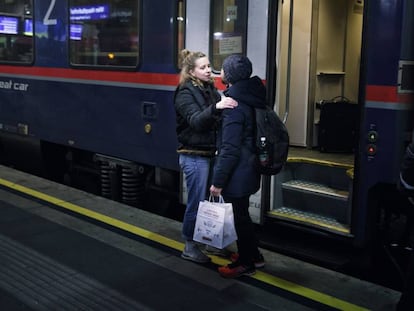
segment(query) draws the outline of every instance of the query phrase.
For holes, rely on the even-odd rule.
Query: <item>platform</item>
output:
[[[266,262],[265,268],[259,269],[254,276],[235,279],[223,279],[217,272],[217,266],[229,263],[226,259],[212,256],[212,263],[204,265],[183,260],[180,255],[184,245],[180,237],[181,223],[176,221],[58,184],[5,167],[0,165],[0,305],[3,310],[262,310],[392,310],[400,296],[399,292],[266,250],[262,249]]]

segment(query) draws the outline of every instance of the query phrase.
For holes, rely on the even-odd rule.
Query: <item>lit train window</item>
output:
[[[138,22],[138,13],[140,1],[130,0],[110,0],[106,1],[94,0],[87,1],[83,0],[69,0],[69,11],[70,21],[69,25],[70,43],[70,61],[72,65],[86,66],[123,67],[136,67],[138,63],[139,52],[138,45],[139,35]]]
[[[19,63],[28,64],[33,62],[33,32],[32,9],[32,1],[24,0],[18,0],[13,2],[13,5],[7,4],[7,2],[1,1],[0,4],[0,63]]]
[[[211,15],[212,21],[212,37],[210,43],[210,55],[213,68],[216,72],[220,71],[224,58],[231,54],[241,54],[246,55],[247,20],[247,16],[248,0],[213,0],[212,3]]]
[[[185,9],[186,7],[186,1],[184,0],[180,0],[178,1],[177,2],[177,18],[176,25],[177,37],[176,41],[177,47],[177,55],[176,53],[177,61],[177,67],[179,68],[181,67],[179,54],[182,49],[184,49],[185,45],[185,29],[186,13]]]

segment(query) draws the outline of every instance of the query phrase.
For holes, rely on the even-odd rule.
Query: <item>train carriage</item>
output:
[[[183,48],[206,52],[211,60],[218,88],[223,90],[224,86],[218,78],[223,58],[234,53],[247,55],[253,63],[253,74],[261,77],[268,90],[268,102],[286,123],[291,140],[288,163],[279,175],[263,178],[261,190],[252,197],[250,210],[253,220],[260,225],[289,227],[295,230],[347,241],[352,245],[363,246],[373,239],[382,205],[379,199],[387,196],[397,199],[393,190],[398,174],[399,163],[413,127],[413,77],[414,49],[412,45],[414,5],[409,0],[308,0],[294,1],[242,0],[140,0],[73,0],[63,1],[10,0],[0,2],[0,162],[26,170],[136,206],[170,214],[176,203],[185,204],[186,190],[182,182],[177,162],[173,94],[179,79],[178,53]],[[349,115],[339,111],[343,103],[353,109]],[[325,137],[329,137],[332,145],[326,148]],[[163,211],[155,210],[158,205],[167,206]],[[150,197],[157,203],[148,204]],[[328,102],[333,111],[327,112]]]

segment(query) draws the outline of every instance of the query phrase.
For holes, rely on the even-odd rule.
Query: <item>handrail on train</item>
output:
[[[289,19],[289,23],[288,44],[288,48],[287,73],[286,94],[285,107],[285,111],[283,119],[283,123],[286,123],[288,117],[290,105],[290,88],[291,66],[291,58],[292,40],[293,14],[294,0],[291,0],[290,6]]]

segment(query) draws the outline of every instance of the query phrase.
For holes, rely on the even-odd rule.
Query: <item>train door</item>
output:
[[[278,70],[274,87],[276,91],[275,102],[275,109],[286,122],[290,137],[290,149],[288,161],[283,171],[262,187],[262,191],[270,195],[261,202],[265,209],[263,218],[275,223],[326,235],[353,237],[351,229],[355,155],[357,154],[357,142],[358,120],[361,103],[359,103],[359,81],[362,39],[363,5],[362,1],[348,0],[331,1],[327,0],[282,1],[278,8],[278,37],[273,39],[278,42],[277,57]]]
[[[290,146],[289,158],[284,170],[270,181],[270,197],[263,217],[276,223],[318,233],[352,238],[352,209],[354,176],[353,172],[358,143],[357,138],[359,114],[362,105],[359,101],[359,85],[362,39],[363,1],[347,0],[330,1],[326,0],[281,1],[278,10],[278,46],[276,58],[278,66],[277,77],[274,87],[276,91],[275,109],[285,121],[290,135]]]
[[[269,205],[265,209],[265,218],[295,229],[349,241],[356,245],[364,245],[371,239],[380,214],[384,197],[391,204],[397,204],[392,191],[398,176],[398,166],[407,136],[412,127],[412,110],[412,82],[410,90],[399,90],[401,72],[405,67],[400,65],[413,60],[413,52],[405,33],[412,34],[412,17],[413,7],[410,1],[397,1],[392,4],[386,1],[330,0],[281,1],[279,7],[278,22],[277,79],[275,84],[276,94],[275,108],[286,121],[291,140],[291,148],[288,161],[283,171],[271,180]],[[410,76],[410,70],[407,65],[405,76]]]

